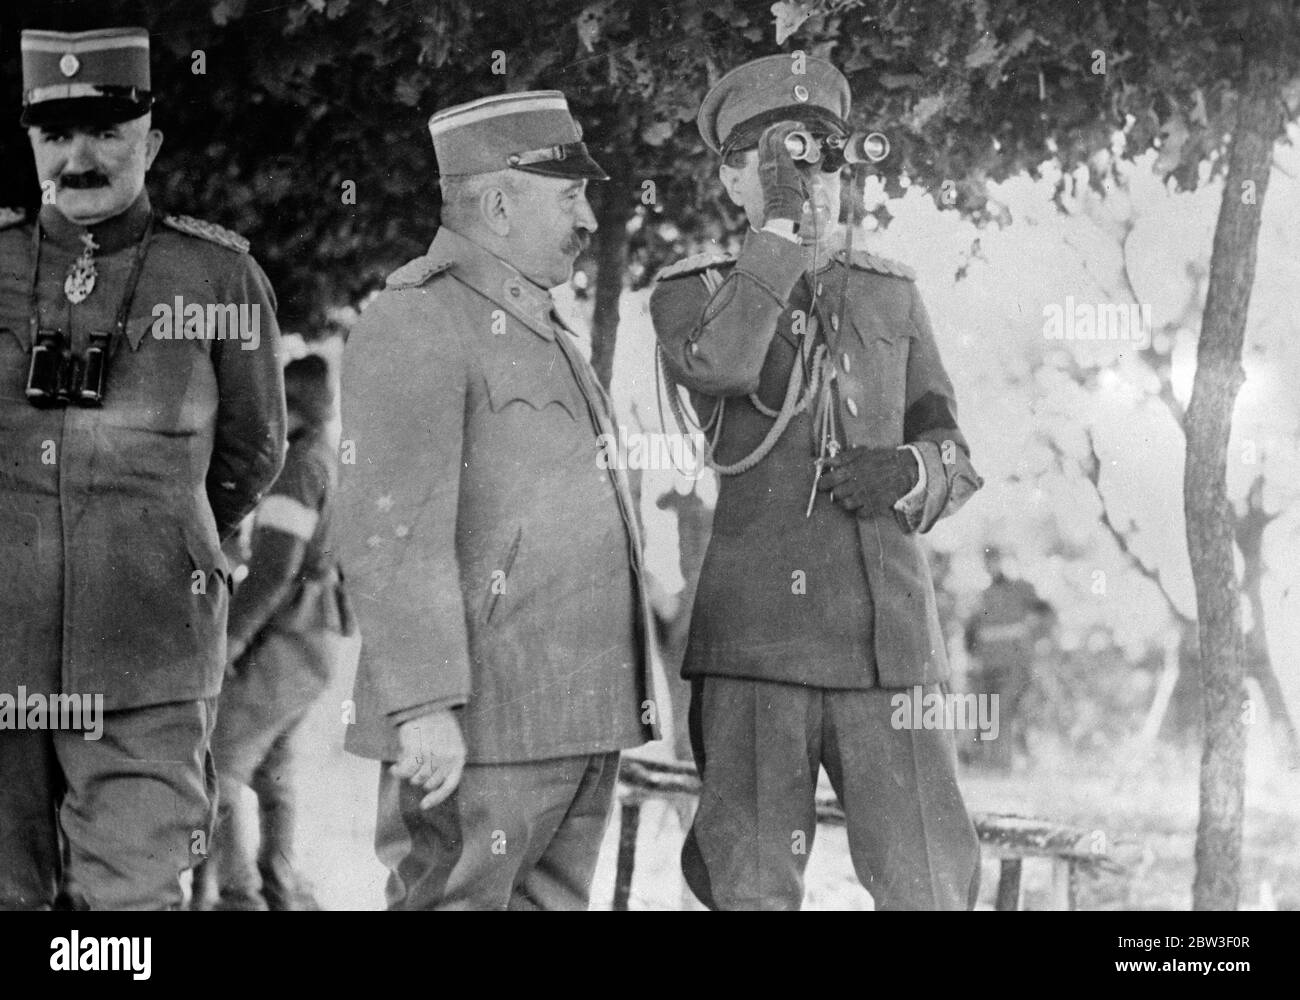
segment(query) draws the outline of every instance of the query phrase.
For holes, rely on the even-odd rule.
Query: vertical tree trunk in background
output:
[[[600,382],[607,390],[611,383],[619,315],[619,306],[627,263],[628,234],[627,224],[636,208],[629,179],[618,173],[612,173],[609,182],[593,182],[601,187],[599,203],[595,207],[598,229],[593,242],[597,268],[594,308],[591,331],[592,341],[591,363]]]
[[[1233,405],[1244,378],[1241,360],[1246,318],[1255,272],[1260,219],[1269,177],[1274,139],[1279,129],[1280,89],[1276,64],[1269,56],[1273,41],[1291,30],[1279,20],[1290,4],[1277,1],[1256,6],[1243,47],[1244,63],[1224,191],[1215,231],[1206,304],[1198,346],[1197,366],[1186,418],[1186,455],[1184,497],[1187,540],[1196,593],[1205,725],[1199,789],[1200,811],[1195,849],[1194,910],[1233,910],[1239,902],[1244,794],[1243,647],[1239,592],[1234,565],[1233,513],[1226,492],[1226,463]]]

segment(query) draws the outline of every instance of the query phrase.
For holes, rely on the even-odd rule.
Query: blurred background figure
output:
[[[341,571],[330,545],[330,510],[337,480],[336,452],[330,431],[336,407],[329,364],[318,354],[308,353],[285,366],[285,382],[289,421],[285,468],[254,514],[249,562],[232,600],[228,641],[230,662],[211,747],[219,783],[219,809],[212,854],[195,881],[192,904],[197,908],[277,910],[319,909],[308,885],[294,869],[294,768],[296,735],[309,711],[340,667],[341,637],[353,634],[352,616]],[[254,856],[250,835],[254,820],[244,803],[247,786],[256,794],[261,837]]]
[[[1035,650],[1038,642],[1049,635],[1054,615],[1051,605],[1041,598],[1029,582],[1006,575],[1003,554],[998,546],[987,546],[983,562],[991,580],[975,605],[965,631],[965,645],[971,661],[967,676],[968,690],[976,694],[997,694],[1000,729],[997,739],[977,743],[982,749],[975,758],[1003,771],[1011,769],[1017,752],[1027,753],[1023,704],[1034,678]]]

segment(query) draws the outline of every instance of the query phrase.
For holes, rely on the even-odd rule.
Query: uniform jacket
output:
[[[36,239],[34,222],[14,222],[0,232],[0,566],[0,687],[104,694],[104,708],[113,710],[217,695],[225,662],[227,567],[219,542],[257,502],[282,463],[285,417],[274,295],[264,274],[236,235],[193,219],[153,217],[152,232],[123,337],[113,333],[104,406],[37,409],[24,396],[32,347],[31,308]],[[123,214],[93,228],[98,276],[90,297],[74,305],[64,295],[65,274],[82,251],[83,232],[48,205],[41,214],[40,265],[35,287],[39,326],[69,333],[75,353],[84,350],[89,331],[113,331],[131,261],[153,215],[146,193]],[[257,307],[258,342],[210,339],[208,304]],[[177,301],[205,308],[187,340],[154,337],[159,305],[174,310]]]
[[[350,334],[343,395],[344,447],[355,447],[355,466],[343,461],[339,532],[364,642],[356,689],[356,723],[347,730],[346,747],[366,757],[396,758],[396,725],[430,708],[459,705],[471,762],[503,762],[592,753],[636,746],[653,735],[640,719],[650,686],[639,533],[624,475],[599,467],[598,427],[609,425],[608,404],[594,376],[553,314],[552,298],[500,259],[444,226],[426,254],[395,272]]]
[[[228,633],[238,641],[269,629],[301,638],[299,653],[313,660],[311,668],[321,679],[330,680],[338,646],[332,637],[353,634],[353,616],[333,546],[332,515],[338,484],[337,453],[327,433],[319,427],[308,426],[290,435],[283,470],[260,503],[254,517],[255,531],[248,575],[232,600]],[[302,543],[300,564],[278,564],[258,546],[258,534],[265,529],[293,536]],[[260,586],[249,586],[257,578]]]
[[[690,390],[696,413],[707,424],[720,400],[726,400],[715,457],[725,465],[749,454],[768,432],[780,407],[808,317],[816,316],[815,342],[825,343],[836,364],[835,419],[841,444],[874,448],[913,444],[924,466],[923,478],[897,513],[858,518],[818,492],[811,517],[804,517],[815,477],[814,421],[807,411],[796,416],[766,459],[742,474],[721,476],[710,544],[701,572],[683,675],[718,674],[846,688],[909,685],[944,680],[949,673],[929,570],[916,536],[959,507],[981,485],[957,425],[954,395],[911,273],[904,267],[866,253],[834,256],[815,273],[804,273],[801,247],[774,234],[751,232],[738,259],[716,256],[688,260],[664,271],[651,298],[652,317],[669,376]]]

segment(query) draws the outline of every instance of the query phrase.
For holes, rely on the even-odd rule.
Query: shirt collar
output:
[[[142,190],[140,194],[125,211],[104,221],[88,227],[72,222],[54,205],[43,205],[39,215],[40,225],[48,239],[56,246],[79,251],[84,249],[83,234],[92,233],[99,253],[111,253],[136,244],[143,236],[152,210],[147,191]]]
[[[550,293],[527,278],[514,266],[466,237],[444,226],[437,232],[427,255],[437,261],[452,261],[451,274],[509,312],[544,339],[553,340],[555,333],[553,313],[554,301]]]

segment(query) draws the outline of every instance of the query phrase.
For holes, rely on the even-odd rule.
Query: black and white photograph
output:
[[[1295,0],[481,0],[8,0],[0,19],[0,910],[45,911],[32,969],[148,979],[168,933],[256,938],[257,919],[285,934],[425,933],[360,911],[1071,911],[1109,914],[1089,961],[1113,981],[1174,973],[1232,982],[1265,968],[1263,911],[1300,911],[1300,8]],[[315,918],[150,917],[115,936],[95,911],[318,911]],[[976,917],[934,932],[994,942],[1006,917]],[[1235,913],[1213,924],[1152,914]],[[1084,917],[1036,921],[1044,935]]]

